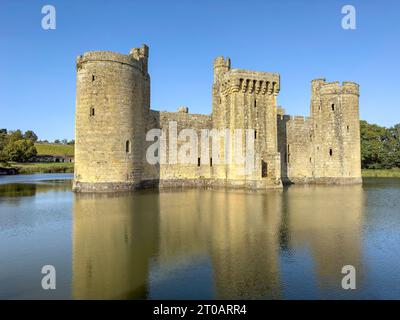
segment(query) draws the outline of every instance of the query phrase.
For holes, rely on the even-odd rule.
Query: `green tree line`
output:
[[[35,143],[45,143],[52,144],[46,140],[42,141],[38,140],[38,136],[31,130],[29,130],[24,133],[20,130],[9,131],[6,129],[0,129],[0,163],[6,164],[9,162],[29,162],[33,160],[37,154],[37,150],[35,147]],[[68,141],[67,139],[61,140],[57,139],[52,143],[57,144],[74,145],[75,141],[73,140]]]
[[[365,121],[360,121],[361,149],[362,168],[373,169],[381,169],[400,168],[400,123],[394,126],[389,128],[379,126],[375,124],[370,124]]]
[[[33,131],[29,130],[24,133],[20,130],[10,131],[5,130],[7,129],[0,129],[0,162],[7,163],[8,161],[23,162],[27,162],[33,159],[36,155],[37,151],[34,145],[38,138],[36,134]]]

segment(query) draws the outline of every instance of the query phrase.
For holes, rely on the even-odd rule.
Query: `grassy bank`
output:
[[[400,179],[400,168],[395,168],[393,169],[362,169],[362,176],[365,177],[399,177]]]
[[[19,174],[24,174],[45,173],[73,173],[74,171],[74,164],[72,163],[12,163],[11,166],[19,169]]]
[[[40,144],[36,143],[35,145],[38,155],[64,155],[73,156],[74,154],[74,147],[73,145],[55,144]]]

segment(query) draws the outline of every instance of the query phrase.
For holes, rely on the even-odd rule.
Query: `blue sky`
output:
[[[309,115],[310,82],[313,78],[324,77],[329,81],[356,81],[361,87],[360,108],[361,118],[373,123],[390,126],[400,122],[400,89],[399,85],[400,65],[400,0],[375,1],[371,0],[323,1],[305,0],[267,1],[179,0],[157,1],[54,1],[0,0],[0,128],[34,130],[41,139],[72,139],[74,134],[75,84],[76,77],[75,62],[76,56],[90,50],[109,50],[124,53],[144,43],[150,45],[151,103],[152,109],[175,111],[179,105],[188,106],[191,113],[211,113],[212,60],[217,56],[222,55],[231,57],[233,67],[281,73],[281,91],[277,101],[290,114]],[[357,30],[344,30],[341,26],[341,7],[346,4],[355,5],[357,15]],[[41,25],[42,16],[41,7],[47,4],[55,5],[57,24],[56,30],[42,30]]]

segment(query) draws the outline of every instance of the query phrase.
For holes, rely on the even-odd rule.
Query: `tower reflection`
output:
[[[272,191],[264,194],[217,190],[212,191],[196,190],[191,190],[179,193],[168,193],[160,194],[160,243],[159,250],[160,262],[167,265],[175,263],[190,264],[191,256],[204,254],[209,256],[212,262],[212,266],[214,297],[219,299],[234,298],[260,298],[267,297],[280,298],[279,268],[278,261],[278,239],[275,234],[280,222],[281,208],[281,191]]]
[[[104,195],[100,194],[92,195],[76,194],[74,200],[73,233],[73,283],[72,294],[74,299],[116,299],[145,298],[147,294],[147,280],[149,269],[149,259],[157,250],[156,238],[158,233],[158,206],[157,197],[145,195],[138,197],[130,195]]]
[[[340,273],[344,265],[353,265],[357,271],[358,284],[361,284],[363,269],[362,271],[361,243],[364,206],[364,197],[362,185],[349,185],[347,186],[333,186],[301,187],[291,188],[286,192],[283,200],[287,205],[283,223],[284,227],[287,231],[288,246],[292,250],[298,250],[302,248],[309,250],[314,268],[314,273],[319,289],[335,288],[341,290],[341,281],[344,275]]]
[[[285,298],[285,288],[290,284],[284,274],[287,269],[283,264],[292,263],[294,268],[300,270],[295,261],[288,262],[281,258],[304,248],[310,253],[313,268],[300,272],[310,272],[317,281],[309,286],[340,288],[343,265],[352,264],[361,274],[361,234],[364,206],[361,186],[335,187],[296,187],[283,190],[273,190],[263,193],[239,191],[187,189],[182,191],[142,192],[125,195],[75,195],[74,202],[73,242],[73,297],[77,299],[148,298],[152,272],[157,272],[166,278],[179,271],[181,266],[193,269],[199,261],[196,257],[205,257],[211,262],[210,271],[212,278],[207,285],[212,288],[213,298],[229,299],[278,299]],[[186,273],[185,286],[181,291],[190,290],[191,279]],[[176,287],[173,283],[169,288],[172,296]],[[302,298],[300,290],[295,297]],[[169,298],[168,293],[161,298]]]

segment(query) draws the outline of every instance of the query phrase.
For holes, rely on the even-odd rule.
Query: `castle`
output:
[[[231,68],[230,58],[217,57],[214,62],[214,79],[212,87],[212,115],[189,114],[187,107],[179,108],[178,112],[163,112],[150,109],[150,77],[148,73],[149,48],[144,45],[140,48],[133,48],[128,55],[105,51],[87,52],[77,58],[77,80],[75,142],[75,169],[73,190],[77,192],[96,192],[129,190],[151,186],[162,187],[191,186],[223,186],[256,189],[281,188],[283,184],[340,184],[361,183],[359,108],[359,85],[353,82],[326,82],[324,78],[311,81],[311,98],[310,117],[292,116],[286,115],[283,109],[277,105],[277,97],[280,90],[280,77],[278,73],[259,72]],[[216,129],[232,131],[236,129],[252,129],[254,133],[253,141],[255,153],[255,168],[251,172],[243,171],[234,163],[222,163],[214,161],[210,153],[199,150],[197,162],[193,163],[180,163],[174,162],[151,164],[146,159],[146,151],[154,141],[147,141],[146,134],[149,130],[156,128],[166,132],[165,138],[169,143],[172,138],[168,133],[171,121],[176,123],[177,131],[190,128],[199,132]],[[172,152],[185,142],[180,140],[167,144],[166,152]]]

